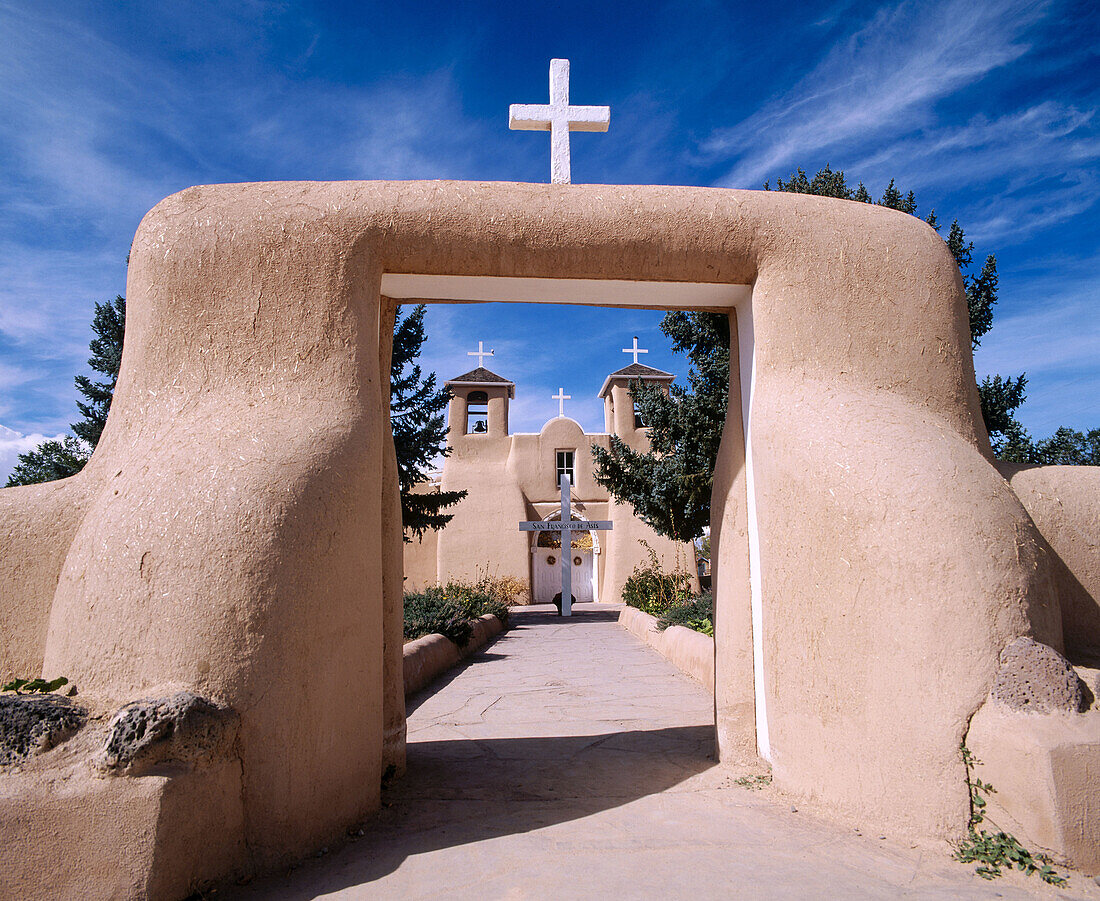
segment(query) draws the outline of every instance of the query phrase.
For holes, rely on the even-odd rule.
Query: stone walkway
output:
[[[409,707],[408,774],[384,792],[385,808],[358,839],[285,875],[216,896],[249,899],[612,899],[949,899],[1100,898],[1100,890],[1091,879],[1075,874],[1068,889],[1056,889],[1015,873],[989,884],[949,858],[947,848],[921,849],[853,832],[793,810],[770,790],[758,793],[734,784],[736,775],[716,766],[712,751],[712,700],[705,691],[616,624],[617,609],[579,604],[571,621],[558,619],[548,607],[525,608],[498,640],[412,700]]]

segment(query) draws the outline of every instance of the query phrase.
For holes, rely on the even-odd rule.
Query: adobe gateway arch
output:
[[[698,308],[733,308],[731,398],[715,481],[712,528],[717,588],[716,718],[723,759],[769,756],[777,785],[889,828],[944,836],[964,829],[969,801],[957,745],[989,692],[1003,647],[1020,634],[1063,648],[1062,614],[1046,543],[993,461],[978,407],[964,291],[954,259],[934,231],[913,217],[875,206],[792,194],[677,187],[435,182],[225,184],[192,188],[164,200],[142,220],[130,257],[126,349],[107,429],[86,470],[63,482],[0,492],[0,606],[3,661],[19,672],[64,673],[80,686],[83,702],[106,714],[135,699],[189,689],[237,713],[234,737],[154,789],[130,777],[92,780],[72,796],[75,811],[129,798],[116,827],[153,829],[156,854],[118,863],[162,886],[274,866],[376,809],[382,770],[404,764],[400,511],[387,405],[395,293],[415,293],[409,279],[456,283],[509,279],[605,281],[634,305],[663,307],[669,286],[727,298]]]

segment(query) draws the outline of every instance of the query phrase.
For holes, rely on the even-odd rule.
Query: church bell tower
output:
[[[475,439],[482,436],[495,437],[504,437],[509,434],[508,415],[509,400],[513,398],[516,384],[480,366],[473,370],[444,383],[452,393],[448,411],[448,443],[453,445],[456,441],[466,438]]]
[[[630,388],[631,383],[660,384],[666,394],[675,378],[673,374],[639,363],[638,355],[649,351],[638,348],[638,340],[635,335],[632,349],[624,349],[623,353],[633,353],[634,362],[607,376],[598,396],[604,400],[605,429],[608,433],[617,435],[629,445],[642,437],[645,426],[637,410]]]

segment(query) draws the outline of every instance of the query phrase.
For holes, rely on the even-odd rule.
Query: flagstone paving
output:
[[[1015,873],[990,884],[950,859],[947,847],[916,848],[888,837],[862,835],[794,809],[773,791],[755,792],[733,782],[739,774],[717,766],[713,756],[711,696],[615,623],[618,608],[581,603],[569,621],[555,616],[550,607],[523,608],[499,639],[409,702],[408,773],[384,792],[384,809],[353,841],[286,874],[217,895],[247,899],[615,899],[961,899],[1100,898],[1100,889],[1091,878],[1075,873],[1068,889],[1056,889]]]

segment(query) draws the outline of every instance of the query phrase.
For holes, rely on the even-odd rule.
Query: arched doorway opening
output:
[[[600,546],[597,531],[579,531],[570,533],[552,532],[531,532],[531,573],[532,601],[536,604],[554,603],[555,596],[561,594],[561,579],[560,558],[563,553],[569,553],[572,558],[572,585],[573,603],[599,602],[599,568]],[[573,521],[584,522],[587,518],[574,506],[570,514]],[[560,511],[543,517],[544,521],[561,521]],[[563,551],[563,534],[568,534],[570,539]]]

